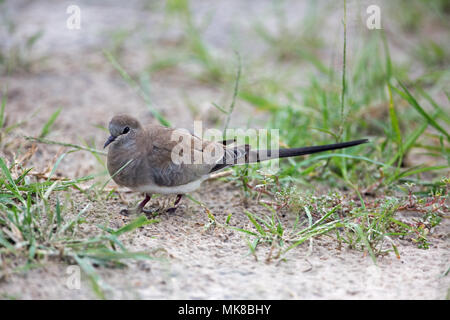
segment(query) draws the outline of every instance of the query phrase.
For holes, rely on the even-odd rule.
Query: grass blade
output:
[[[74,258],[80,267],[88,277],[91,283],[92,288],[94,292],[100,299],[104,299],[106,298],[101,285],[100,282],[100,278],[98,274],[96,273],[94,268],[90,262],[88,258],[82,258],[77,255],[74,255]]]
[[[148,224],[152,224],[160,221],[156,219],[152,219],[150,220],[145,217],[146,216],[141,216],[124,226],[113,232],[112,233],[113,235],[118,236],[124,233],[129,232],[135,229],[143,226]]]
[[[212,101],[212,105],[218,109],[220,111],[225,114],[228,114],[228,111],[224,109],[224,108],[213,102]]]
[[[450,136],[448,132],[444,129],[421,107],[417,101],[411,94],[408,90],[405,85],[398,80],[399,84],[403,88],[404,92],[403,92],[397,88],[393,87],[394,90],[411,104],[417,112],[421,115],[427,120],[429,124],[446,136],[448,141],[450,141]]]
[[[245,212],[247,216],[252,223],[260,234],[263,236],[266,236],[266,232],[263,230],[262,226],[258,223],[254,217],[249,211],[245,210]]]
[[[449,114],[442,109],[442,107],[440,107],[432,97],[421,88],[419,86],[418,90],[422,95],[436,110],[441,116],[443,120],[450,124],[450,118]]]
[[[377,264],[376,262],[376,258],[368,239],[366,235],[363,231],[360,225],[356,224],[352,224],[357,233],[362,240],[370,255],[375,265]]]
[[[389,112],[391,120],[391,125],[395,133],[396,141],[400,154],[403,155],[403,149],[401,132],[399,123],[396,111],[394,105],[392,94],[391,85],[392,84],[388,83],[387,86],[389,98]]]
[[[39,137],[42,138],[46,137],[49,134],[51,127],[56,120],[62,110],[62,108],[60,107],[53,113],[49,119],[45,124],[41,131],[41,133]]]
[[[138,89],[140,95],[144,100],[149,110],[154,117],[163,125],[167,127],[171,126],[169,121],[163,117],[161,113],[152,107],[150,102],[150,98],[147,92],[134,80],[131,77],[110,52],[104,49],[104,54],[113,67],[118,71],[121,76],[129,86],[133,88]]]
[[[106,156],[107,154],[106,152],[99,150],[87,147],[85,147],[73,144],[49,140],[47,139],[25,136],[24,138],[27,140],[45,144],[56,145],[58,145],[73,148],[77,150],[89,151],[89,152],[98,154]]]
[[[16,184],[14,180],[11,175],[11,174],[4,161],[3,158],[0,158],[0,167],[3,173],[7,179],[10,185],[11,186],[6,185],[7,188],[12,192],[13,192],[16,197],[17,197],[25,206],[26,202],[23,197],[22,197]]]
[[[7,100],[7,94],[8,93],[4,92],[2,98],[0,109],[0,129],[3,128],[4,124],[5,117],[4,116],[5,109]]]
[[[124,164],[121,168],[108,178],[108,179],[104,184],[100,190],[102,192],[108,183],[118,174],[132,162],[136,159],[130,159],[129,161]]]
[[[447,165],[440,165],[442,166],[437,166],[423,167],[415,169],[415,167],[411,168],[408,169],[397,175],[390,179],[392,180],[389,181],[394,181],[408,176],[425,172],[446,169],[450,167]]]

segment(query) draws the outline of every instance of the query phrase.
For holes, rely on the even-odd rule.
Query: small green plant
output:
[[[289,251],[298,246],[319,236],[335,236],[339,246],[346,244],[351,248],[368,252],[376,264],[376,257],[393,251],[396,256],[400,258],[400,251],[397,244],[396,238],[408,238],[420,248],[427,249],[430,245],[427,237],[430,231],[439,224],[448,207],[445,203],[446,195],[431,198],[428,202],[424,202],[413,200],[409,197],[404,198],[390,197],[375,200],[367,203],[363,206],[341,194],[337,193],[320,196],[292,194],[287,206],[269,206],[266,202],[260,201],[261,205],[270,211],[270,215],[245,212],[253,229],[232,227],[228,217],[226,226],[243,233],[247,239],[251,253],[256,256],[256,250],[259,245],[267,245],[271,247],[270,253],[266,260],[282,258]],[[396,217],[397,213],[403,210],[415,210],[425,213],[420,219],[407,221]],[[282,222],[283,210],[295,215],[295,222]],[[273,256],[274,248],[277,253]]]
[[[74,151],[85,150],[97,155],[101,153],[92,148],[50,141],[43,138],[48,135],[61,110],[57,109],[44,125],[39,138],[27,138],[31,140],[43,143],[58,144],[72,149],[62,154],[54,160],[53,166],[42,172],[37,172],[31,168],[27,168],[26,164],[36,151],[36,146],[32,145],[24,154],[17,158],[15,154],[9,162],[5,157],[0,157],[0,262],[0,270],[8,268],[10,272],[20,272],[38,264],[48,258],[55,258],[64,262],[77,263],[87,276],[98,298],[105,298],[107,286],[100,278],[95,269],[100,266],[111,267],[125,267],[127,260],[154,259],[146,252],[132,252],[126,249],[119,239],[120,235],[150,223],[154,223],[158,221],[141,217],[115,230],[99,224],[97,235],[86,236],[80,229],[80,225],[88,223],[91,203],[80,205],[71,198],[72,191],[84,193],[87,197],[90,189],[85,190],[79,185],[93,180],[95,176],[90,175],[74,179],[55,176],[58,166],[66,155]],[[12,130],[22,124],[19,123],[9,127],[0,126],[1,130],[3,149],[7,148]],[[0,111],[0,122],[4,123],[6,104],[6,94],[4,94]],[[23,262],[19,265],[9,262],[18,260]]]
[[[97,295],[102,299],[106,296],[94,266],[122,267],[126,265],[124,261],[128,259],[153,259],[145,252],[129,252],[118,238],[122,234],[156,221],[141,217],[116,230],[99,226],[99,235],[86,237],[79,230],[79,226],[88,221],[90,203],[80,208],[69,197],[62,203],[60,199],[63,194],[70,195],[69,189],[80,189],[79,184],[91,180],[92,176],[83,177],[73,180],[48,180],[41,182],[37,181],[33,182],[34,178],[30,176],[31,169],[24,169],[17,163],[7,164],[4,158],[0,158],[0,255],[4,261],[3,267],[7,267],[10,256],[26,258],[26,265],[34,264],[48,257],[54,257],[63,261],[74,262],[78,263],[88,276]],[[16,266],[14,270],[21,270]]]

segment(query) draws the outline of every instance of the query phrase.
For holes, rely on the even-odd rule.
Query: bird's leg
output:
[[[172,207],[166,210],[166,212],[172,213],[175,212],[178,206],[178,205],[182,198],[183,194],[178,194],[174,203],[174,207]]]
[[[183,196],[183,194],[178,194],[175,201],[174,206],[177,206],[181,200]]]
[[[119,212],[123,215],[128,216],[132,214],[138,214],[142,212],[143,212],[146,214],[150,214],[154,213],[150,210],[145,210],[144,208],[145,206],[151,198],[152,195],[146,193],[145,196],[144,200],[140,203],[139,203],[137,207],[129,209],[124,209]]]

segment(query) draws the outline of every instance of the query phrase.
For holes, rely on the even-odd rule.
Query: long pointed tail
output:
[[[369,139],[361,139],[352,141],[326,145],[305,147],[299,148],[293,148],[274,150],[260,150],[250,151],[248,158],[249,163],[259,162],[279,158],[292,157],[316,153],[331,150],[346,148],[369,142]]]

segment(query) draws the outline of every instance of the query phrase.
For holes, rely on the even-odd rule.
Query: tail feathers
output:
[[[331,150],[340,149],[350,147],[369,142],[369,139],[358,140],[340,143],[316,146],[297,148],[293,148],[273,150],[248,150],[250,149],[249,145],[237,146],[233,148],[225,148],[225,154],[221,162],[215,165],[210,172],[214,172],[233,165],[238,164],[253,163],[280,158],[299,156]]]
[[[293,148],[274,150],[264,150],[250,151],[248,158],[248,163],[259,162],[272,159],[299,156],[321,152],[326,151],[340,149],[350,147],[369,142],[369,139],[361,139],[359,140],[318,146],[314,146],[298,148]]]

